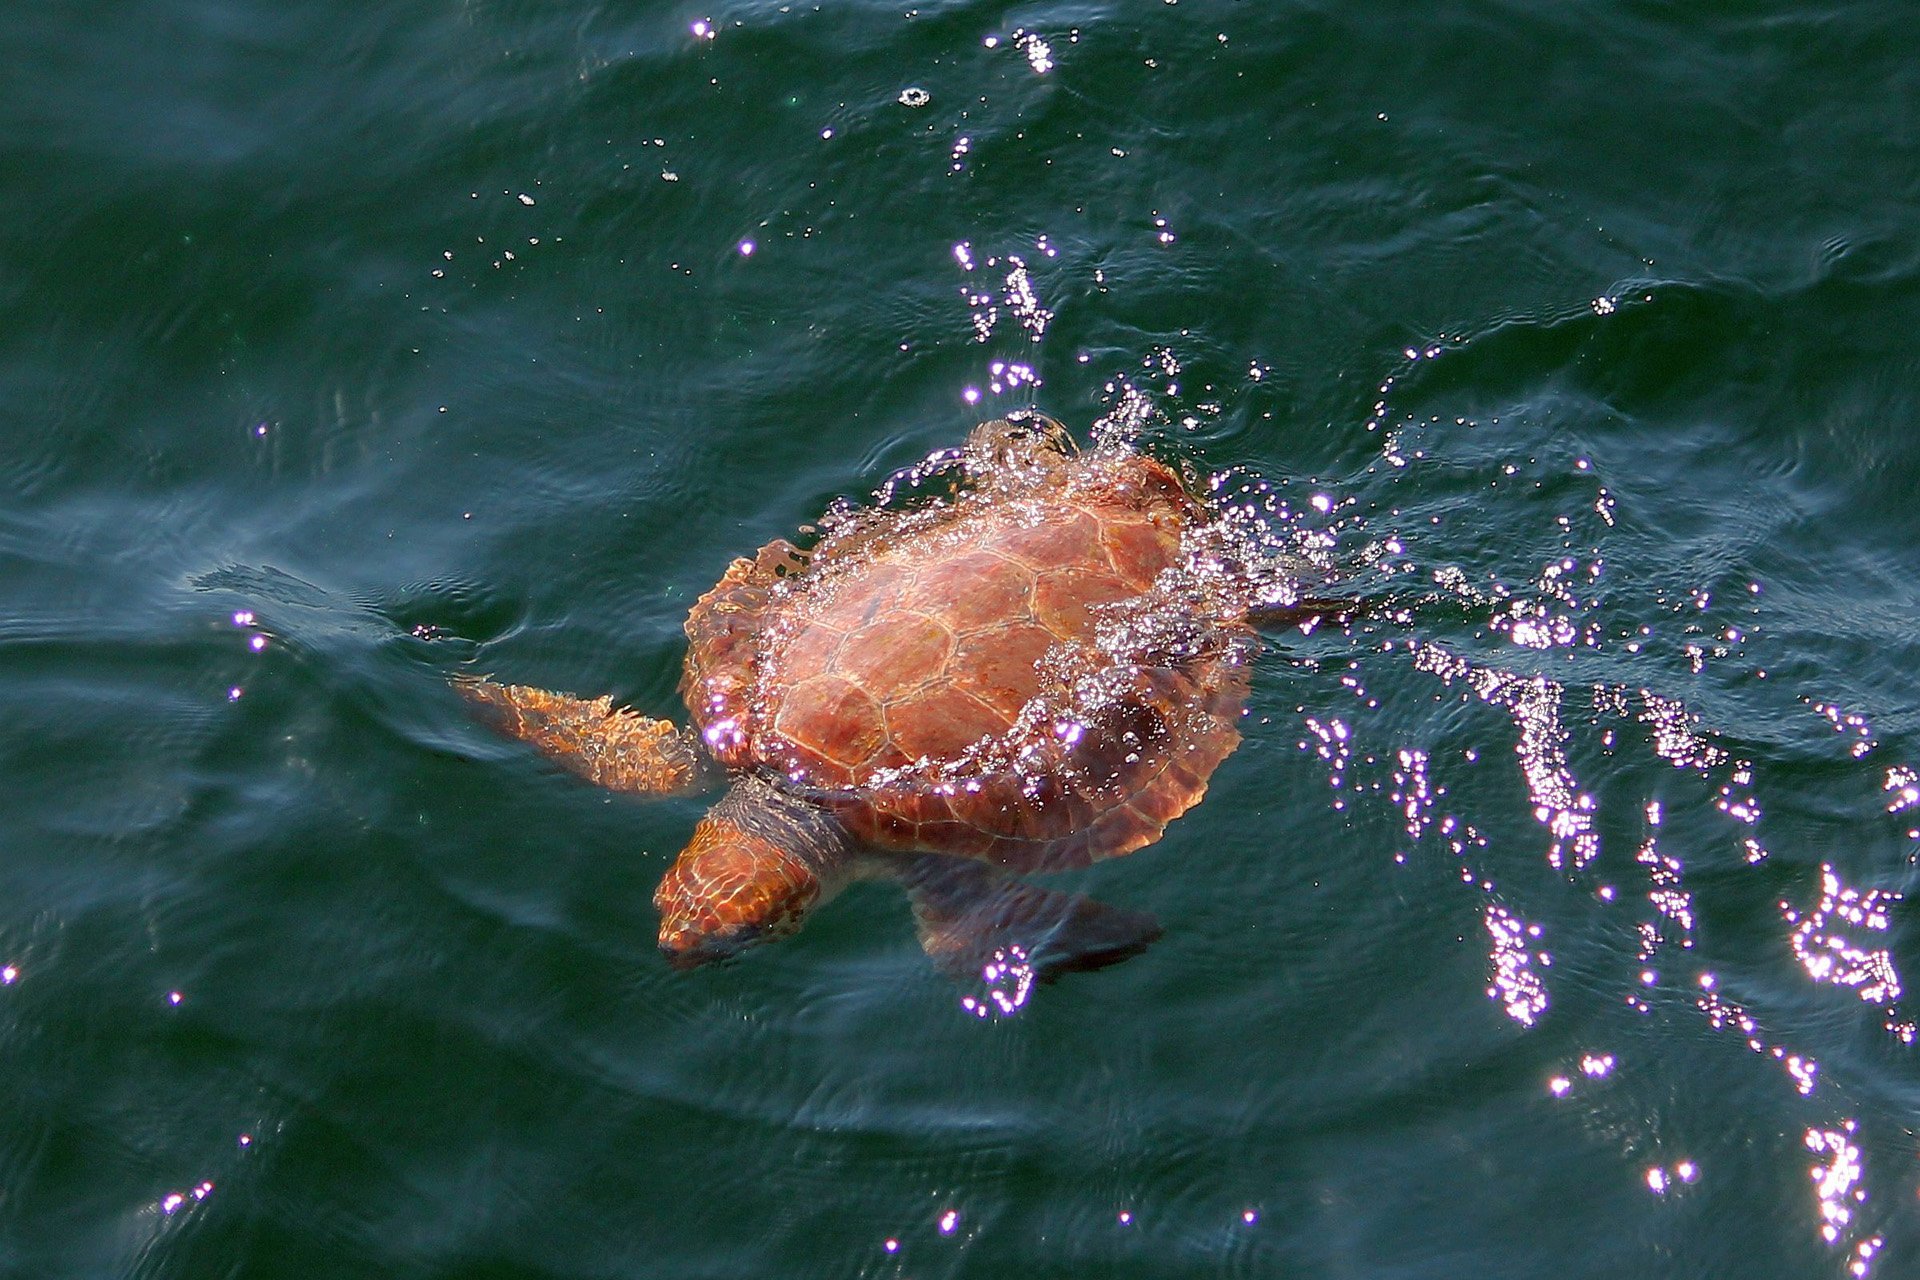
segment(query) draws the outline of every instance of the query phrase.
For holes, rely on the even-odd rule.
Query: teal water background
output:
[[[0,781],[0,1275],[26,1277],[1833,1276],[1920,1272],[1920,1095],[1909,1010],[1920,748],[1920,40],[1902,4],[1076,4],[46,3],[0,26]],[[978,417],[1028,403],[1074,423],[1145,410],[1148,448],[1267,484],[1358,580],[1436,594],[1408,620],[1277,641],[1261,656],[1246,744],[1160,846],[1064,881],[1161,916],[1167,937],[1139,959],[1042,990],[1015,1017],[976,1020],[923,961],[897,891],[861,885],[789,941],[718,969],[674,975],[654,953],[650,891],[701,802],[631,803],[578,784],[472,725],[444,678],[472,668],[672,711],[684,609],[728,561],[959,438]]]

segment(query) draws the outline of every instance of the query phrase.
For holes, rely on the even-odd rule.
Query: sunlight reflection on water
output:
[[[1657,597],[1654,605],[1672,624],[1624,622],[1607,542],[1621,532],[1621,498],[1588,457],[1578,457],[1568,475],[1581,504],[1552,518],[1565,547],[1522,583],[1422,561],[1382,513],[1391,497],[1366,502],[1324,484],[1307,503],[1288,502],[1265,480],[1242,471],[1215,472],[1208,482],[1220,526],[1294,569],[1367,580],[1389,594],[1400,584],[1422,583],[1484,621],[1484,636],[1504,642],[1521,662],[1424,638],[1398,638],[1376,621],[1356,629],[1356,650],[1404,655],[1413,669],[1505,716],[1518,778],[1544,835],[1543,860],[1556,876],[1587,889],[1594,912],[1630,912],[1633,946],[1614,954],[1617,1000],[1634,1015],[1666,1018],[1690,1008],[1712,1029],[1736,1031],[1752,1051],[1777,1062],[1794,1097],[1815,1097],[1822,1074],[1814,1056],[1766,1033],[1753,1013],[1721,991],[1714,964],[1698,947],[1699,892],[1690,883],[1688,862],[1721,860],[1668,828],[1670,809],[1700,804],[1721,816],[1742,867],[1770,862],[1754,762],[1727,746],[1660,674],[1645,683],[1618,674],[1671,654],[1691,676],[1769,677],[1755,661],[1764,632],[1758,580],[1723,602],[1708,584]],[[1552,1009],[1554,953],[1542,924],[1527,919],[1527,890],[1504,888],[1503,860],[1481,832],[1499,818],[1450,801],[1461,768],[1488,768],[1499,755],[1476,747],[1442,755],[1426,740],[1371,746],[1373,713],[1392,721],[1356,670],[1338,678],[1354,699],[1351,712],[1302,711],[1299,747],[1320,763],[1336,814],[1376,802],[1391,806],[1407,842],[1392,855],[1401,866],[1435,845],[1460,864],[1459,880],[1483,897],[1489,997],[1523,1030],[1534,1029]],[[1893,951],[1879,941],[1902,894],[1890,888],[1849,886],[1831,862],[1822,862],[1819,893],[1811,902],[1780,901],[1785,942],[1810,984],[1847,992],[1882,1012],[1885,1031],[1901,1044],[1915,1040]],[[1126,445],[1219,416],[1219,388],[1182,395],[1183,357],[1170,344],[1109,377],[1095,439]],[[1859,1227],[1852,1207],[1869,1199],[1852,1117],[1808,1131],[1807,1147],[1826,1159],[1813,1170],[1820,1237],[1846,1253],[1849,1273],[1865,1277],[1884,1239]],[[1610,796],[1606,804],[1631,806],[1642,832],[1631,858],[1641,880],[1631,891],[1602,878],[1602,800],[1573,758],[1628,762],[1637,748],[1697,783],[1691,800],[1675,795]],[[1004,315],[1015,317],[1027,348],[1040,345],[1053,320],[1020,253],[984,253],[965,241],[952,251],[963,272],[992,271],[992,283],[961,291],[974,341],[992,346]],[[1419,423],[1394,417],[1397,376],[1384,379],[1367,430],[1381,432],[1386,476],[1413,474],[1432,456]],[[1864,761],[1878,746],[1868,717],[1820,698],[1802,700],[1844,740],[1847,758]],[[1041,386],[1028,359],[994,358],[967,403]],[[1615,1053],[1595,1047],[1546,1085],[1560,1099],[1617,1074]],[[1697,1159],[1686,1156],[1643,1167],[1644,1186],[1657,1197],[1679,1192],[1705,1176]],[[1890,816],[1920,811],[1920,771],[1889,764],[1878,781]],[[1540,660],[1589,654],[1616,677],[1579,683],[1543,674]],[[971,1013],[1015,1012],[1026,1000],[993,986],[1016,968],[988,974],[990,995],[964,1002]],[[1407,351],[1409,365],[1450,355],[1465,344],[1452,341]],[[1520,467],[1508,462],[1492,481],[1518,480]],[[1622,307],[1602,298],[1595,317],[1613,317]],[[1250,386],[1266,374],[1256,360],[1245,371]],[[1058,256],[1042,235],[1039,247],[1050,262]],[[1088,284],[1107,286],[1097,268]]]

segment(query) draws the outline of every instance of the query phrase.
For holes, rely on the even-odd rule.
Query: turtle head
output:
[[[825,897],[837,877],[824,874],[848,845],[847,836],[830,817],[757,781],[742,781],[700,821],[689,844],[663,878],[653,898],[661,916],[658,946],[674,968],[689,969],[731,956],[756,944],[785,936],[799,929],[807,913]]]

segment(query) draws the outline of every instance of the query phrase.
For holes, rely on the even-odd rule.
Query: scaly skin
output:
[[[587,700],[521,685],[503,685],[484,678],[465,677],[454,680],[455,688],[501,732],[526,741],[554,761],[591,782],[610,789],[658,795],[688,794],[700,790],[711,782],[712,766],[688,733],[671,722],[645,717],[626,708],[615,708],[608,696]]]
[[[661,881],[654,898],[661,915],[659,947],[676,968],[690,968],[796,930],[807,913],[838,890],[852,873],[855,849],[844,829],[827,815],[751,775],[738,781],[697,825],[692,840]]]

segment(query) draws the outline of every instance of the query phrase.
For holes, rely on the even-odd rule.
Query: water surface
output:
[[[0,34],[13,91],[0,98],[0,385],[9,414],[0,464],[0,762],[11,798],[0,851],[0,1274],[28,1276],[1882,1275],[1910,1273],[1920,1247],[1910,960],[1920,817],[1916,615],[1920,266],[1913,24],[1902,6],[1118,4],[312,5],[37,4]],[[1012,1018],[976,1019],[924,961],[897,890],[860,885],[789,942],[686,976],[659,961],[649,894],[702,802],[633,803],[586,788],[471,723],[444,678],[474,668],[672,712],[685,609],[730,559],[872,490],[991,414],[1035,403],[1076,426],[1119,421],[1369,589],[1423,601],[1405,617],[1275,640],[1259,658],[1245,744],[1158,847],[1058,881],[1160,916],[1167,936],[1139,959],[1039,991]]]

